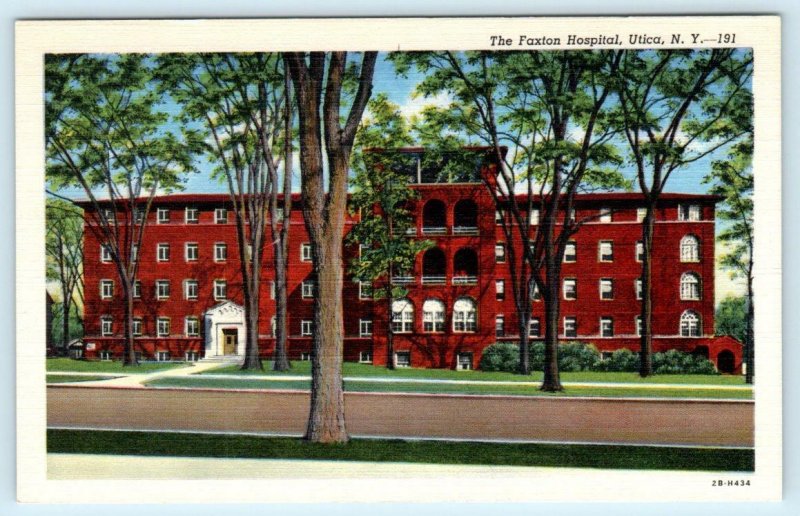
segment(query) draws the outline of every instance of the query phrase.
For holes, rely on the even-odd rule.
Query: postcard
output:
[[[781,250],[780,19],[771,15],[666,17],[21,21],[16,24],[17,432],[18,500],[49,503],[475,501],[761,501],[781,499]]]

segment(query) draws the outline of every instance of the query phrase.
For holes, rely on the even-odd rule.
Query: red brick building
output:
[[[409,238],[432,239],[436,245],[418,256],[415,270],[392,281],[404,283],[410,291],[406,299],[394,301],[395,360],[398,366],[453,368],[476,368],[486,345],[519,337],[505,251],[507,247],[490,192],[477,174],[492,174],[490,167],[444,183],[418,166],[412,185],[419,195],[411,208],[416,226]],[[236,231],[227,194],[178,194],[155,198],[138,258],[140,262],[135,307],[138,350],[146,360],[194,360],[204,357],[242,355],[244,351],[244,322]],[[576,199],[574,218],[586,221],[569,244],[562,267],[561,338],[593,343],[604,355],[620,348],[638,350],[639,283],[642,197],[634,193],[583,194]],[[706,355],[724,373],[740,370],[742,345],[730,337],[714,338],[714,209],[718,198],[708,195],[664,194],[656,217],[653,274],[653,351],[673,349]],[[89,227],[85,233],[85,357],[118,358],[122,355],[123,304],[114,266]],[[310,252],[298,196],[294,195],[289,248],[289,356],[294,360],[309,358],[313,328],[313,297],[315,293]],[[369,300],[367,286],[346,280],[343,290],[345,310],[345,360],[386,364],[387,303]],[[264,261],[260,339],[262,356],[270,357],[274,347],[272,328],[275,311],[270,250],[267,246]],[[533,340],[544,335],[542,302],[534,300],[530,333]],[[86,224],[92,224],[91,207],[86,204]],[[359,250],[348,248],[344,260],[350,260]],[[538,211],[532,212],[531,225],[538,224]],[[346,222],[345,232],[357,221],[353,217]]]

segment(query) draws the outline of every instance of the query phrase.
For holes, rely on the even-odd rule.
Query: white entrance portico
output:
[[[204,315],[205,337],[205,357],[236,356],[243,356],[245,351],[245,321],[243,307],[231,301],[225,301],[209,309]]]

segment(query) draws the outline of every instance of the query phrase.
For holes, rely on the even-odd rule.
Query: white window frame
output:
[[[185,224],[199,224],[199,209],[196,207],[186,207],[185,209],[184,218]]]
[[[636,222],[640,223],[644,221],[647,212],[647,208],[644,208],[640,207],[636,209]]]
[[[184,333],[186,337],[200,337],[200,322],[198,317],[194,316],[187,316],[184,320]],[[194,328],[191,327],[194,326]]]
[[[156,299],[161,300],[165,300],[170,298],[171,290],[170,281],[165,279],[160,279],[155,282]],[[166,289],[165,291],[162,291],[162,287]]]
[[[301,320],[301,327],[300,336],[313,336],[313,320]]]
[[[680,261],[683,263],[698,263],[700,260],[700,243],[699,238],[691,234],[687,234],[680,240]]]
[[[227,243],[223,242],[216,242],[214,245],[214,262],[218,263],[227,262]]]
[[[501,279],[495,280],[496,296],[496,300],[505,300],[505,280]]]
[[[435,298],[425,299],[423,306],[423,333],[443,333],[445,330],[445,304],[440,300]],[[431,308],[435,306],[432,310]]]
[[[563,259],[563,263],[576,263],[577,259],[577,244],[575,240],[571,240],[566,243]]]
[[[134,317],[132,320],[132,332],[134,336],[141,336],[143,333],[143,319],[140,317]]]
[[[170,262],[170,243],[157,243],[157,262]]]
[[[609,240],[602,240],[598,242],[598,262],[607,263],[612,263],[614,260],[614,248],[613,241]],[[607,259],[603,256],[607,253],[603,253],[606,248],[609,252],[607,254],[611,257]]]
[[[373,361],[372,356],[372,352],[370,351],[360,351],[359,354],[359,363],[372,363]]]
[[[108,263],[112,262],[111,247],[109,244],[101,244],[100,249],[100,261],[103,263]]]
[[[157,214],[157,224],[166,224],[170,222],[170,210],[167,208],[157,208],[156,212]]]
[[[608,301],[614,299],[614,282],[612,278],[601,278],[599,281],[599,294],[600,300]],[[608,297],[603,296],[608,292]]]
[[[106,279],[101,279],[99,283],[100,297],[105,300],[109,299],[113,299],[114,295],[114,280]]]
[[[186,262],[193,262],[198,261],[199,257],[199,243],[195,242],[186,242],[185,245],[185,254],[184,254]]]
[[[186,351],[184,355],[184,361],[189,362],[195,362],[199,360],[200,354],[199,352],[195,351]]]
[[[699,274],[689,271],[682,273],[680,280],[680,300],[697,301],[702,299],[702,283]]]
[[[702,337],[702,320],[699,314],[692,310],[686,310],[681,315],[679,325],[679,332],[681,337]]]
[[[614,322],[613,318],[608,316],[600,317],[600,337],[607,338],[614,337]]]
[[[113,356],[112,352],[108,350],[103,350],[99,351],[99,359],[102,361],[111,361]]]
[[[132,291],[133,289],[132,296],[134,298],[141,298],[142,283],[141,280],[136,280],[133,282]]]
[[[101,336],[113,336],[113,317],[109,316],[101,316]]]
[[[678,208],[678,221],[697,221],[701,220],[701,210],[699,205],[695,204],[680,204]]]
[[[134,223],[136,224],[140,224],[144,222],[144,209],[140,208],[136,208],[133,212],[134,219]]]
[[[500,337],[505,336],[505,318],[504,314],[497,314],[495,317],[495,336]]]
[[[392,333],[397,334],[408,334],[413,332],[414,322],[414,312],[415,308],[413,303],[406,298],[402,298],[393,301],[392,306],[392,314],[391,319]]]
[[[138,260],[139,252],[139,248],[137,244],[133,244],[131,247],[131,258],[133,262],[139,261]]]
[[[564,300],[577,300],[577,278],[564,278],[562,282],[562,296]]]
[[[215,301],[223,301],[228,299],[227,294],[227,281],[223,279],[215,279],[213,285],[214,290],[213,291]]]
[[[411,368],[411,351],[396,351],[394,358],[395,363],[395,367],[400,368]],[[407,363],[405,360],[401,363],[398,359],[401,355],[408,357]]]
[[[644,256],[644,246],[643,241],[637,241],[635,245],[635,261],[640,264],[643,260]]]
[[[162,362],[166,362],[171,360],[171,355],[169,351],[161,350],[156,352],[154,357],[155,361]]]
[[[608,223],[612,222],[612,212],[611,208],[607,207],[601,207],[599,211],[599,222],[604,223]]]
[[[300,360],[303,361],[310,361],[311,359],[311,353],[309,352],[301,352],[300,355]]]
[[[530,317],[528,325],[528,337],[541,337],[541,321],[539,317]]]
[[[301,262],[311,262],[312,260],[311,243],[305,242],[300,244],[300,256]]]
[[[453,306],[453,333],[477,333],[477,304],[474,299],[467,297],[461,297],[456,300]],[[467,302],[471,305],[469,309],[466,308],[466,304],[458,305],[462,302]]]
[[[271,280],[270,285],[270,299],[274,300],[275,298],[276,300],[276,282]]]
[[[194,279],[185,279],[183,283],[184,299],[189,300],[197,300],[199,296],[199,284],[198,280]],[[191,292],[193,286],[194,293]]]
[[[537,208],[533,208],[535,209],[531,209],[530,216],[530,224],[531,226],[540,224],[540,210]]]
[[[495,246],[495,263],[506,263],[506,254],[507,254],[505,242],[497,242]]]
[[[373,323],[372,319],[359,319],[359,337],[367,337],[372,336],[373,332]]]
[[[538,287],[534,279],[530,279],[528,288],[530,297],[535,303],[541,301],[541,294]]]
[[[368,300],[372,299],[372,282],[367,282],[359,281],[359,300]]]
[[[227,208],[215,208],[214,216],[215,224],[223,225],[224,224],[228,224],[228,212]]]
[[[170,335],[171,327],[171,321],[169,317],[157,317],[157,323],[156,327],[157,331],[157,337],[167,337]]]
[[[456,358],[456,366],[457,370],[464,371],[472,370],[473,368],[474,354],[471,352],[458,352]]]
[[[573,316],[565,316],[563,319],[563,337],[568,338],[577,338],[577,317]],[[572,328],[568,332],[568,327]]]
[[[314,299],[316,292],[316,282],[313,280],[304,280],[301,284],[301,297],[304,299]]]
[[[638,278],[634,280],[634,282],[635,296],[636,300],[642,300],[643,298],[643,283],[641,278]]]
[[[634,323],[635,331],[636,336],[641,336],[642,332],[642,319],[640,315],[636,315],[634,319]]]

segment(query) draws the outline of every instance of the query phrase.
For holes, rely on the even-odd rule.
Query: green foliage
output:
[[[596,371],[613,372],[635,372],[639,371],[639,355],[626,348],[616,350],[612,353],[611,357],[600,361],[596,365]]]
[[[63,303],[54,303],[52,307],[53,314],[52,337],[55,343],[68,342],[72,339],[83,337],[83,325],[77,310],[77,306],[73,304],[70,311],[69,322],[69,338],[63,341],[63,327],[62,323],[63,317]]]
[[[479,366],[480,370],[486,372],[517,372],[519,369],[519,345],[507,342],[493,344],[487,347],[484,351],[481,358]]]
[[[670,350],[663,353],[656,353],[653,357],[653,369],[656,374],[718,374],[713,364],[708,360],[701,356],[682,352],[675,350]]]
[[[747,329],[747,296],[741,296],[739,297],[727,296],[719,305],[716,310],[715,317],[715,335],[730,335],[737,339],[741,342],[745,342]]]

